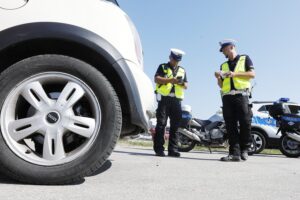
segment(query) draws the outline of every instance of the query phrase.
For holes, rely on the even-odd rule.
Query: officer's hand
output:
[[[219,79],[221,76],[220,72],[215,72],[215,74],[214,74],[217,79]]]
[[[226,75],[227,77],[232,78],[235,76],[235,73],[230,71],[231,72],[227,72]]]
[[[174,84],[178,84],[179,83],[178,79],[174,78],[171,78],[170,81],[170,83]]]

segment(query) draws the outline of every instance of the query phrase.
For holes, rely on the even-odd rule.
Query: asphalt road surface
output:
[[[194,151],[187,153],[182,153],[182,158],[158,157],[154,157],[151,148],[126,147],[118,145],[109,159],[101,169],[94,175],[86,178],[80,182],[72,185],[60,186],[41,186],[21,184],[7,178],[3,175],[0,175],[0,200],[25,200],[34,199],[45,200],[49,199],[54,200],[95,200],[99,199],[108,200],[125,200],[129,199],[134,200],[191,200],[195,199],[200,200],[231,200],[240,199],[244,200],[248,199],[267,200],[300,200],[300,158],[296,159],[287,158],[281,155],[261,155],[251,156],[247,162],[231,163],[224,163],[219,161],[219,157],[226,155],[221,152],[215,152],[212,154],[202,151]]]

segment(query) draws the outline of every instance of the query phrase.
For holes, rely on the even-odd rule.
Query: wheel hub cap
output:
[[[53,124],[57,123],[60,119],[60,117],[59,113],[55,112],[51,112],[47,114],[46,119],[48,123]]]

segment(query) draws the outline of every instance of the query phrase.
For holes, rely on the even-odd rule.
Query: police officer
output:
[[[248,55],[238,55],[236,49],[235,40],[224,40],[220,42],[220,52],[222,52],[228,60],[221,65],[221,72],[215,72],[215,76],[218,80],[218,84],[221,89],[223,106],[223,114],[226,125],[226,128],[229,135],[229,155],[221,158],[221,161],[233,161],[248,160],[248,150],[252,143],[251,132],[251,127],[252,111],[249,102],[249,98],[251,87],[251,79],[255,77],[255,74],[252,62]],[[240,130],[239,132],[238,123],[239,122]]]
[[[157,98],[158,103],[158,107],[156,111],[157,122],[156,129],[156,133],[154,136],[154,149],[156,156],[165,156],[164,149],[164,138],[165,128],[167,124],[168,116],[170,119],[170,123],[168,152],[168,156],[175,157],[180,157],[180,153],[178,152],[177,141],[177,137],[176,132],[179,126],[181,118],[182,113],[181,108],[181,102],[184,97],[184,90],[187,89],[187,80],[186,73],[184,68],[178,65],[182,58],[185,53],[178,49],[172,49],[169,58],[169,63],[160,64],[155,75],[156,90],[155,90]]]

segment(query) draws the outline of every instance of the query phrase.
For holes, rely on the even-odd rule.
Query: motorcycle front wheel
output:
[[[188,152],[192,150],[195,146],[196,145],[196,141],[193,140],[184,135],[179,132],[175,133],[177,134],[177,141],[178,151],[181,152]]]
[[[300,143],[290,138],[286,135],[282,135],[280,139],[280,150],[285,156],[293,158],[296,158],[300,156]]]

